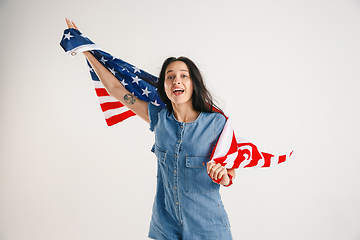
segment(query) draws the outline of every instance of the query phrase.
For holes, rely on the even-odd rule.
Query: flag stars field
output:
[[[114,68],[108,70],[115,76],[116,72]]]
[[[64,34],[64,39],[70,40],[71,37],[73,37],[70,32],[66,34]]]
[[[141,81],[140,77],[139,79],[137,75],[136,77],[132,77],[133,81],[132,83],[135,83],[139,85],[140,80]]]
[[[156,99],[153,103],[152,101],[151,103],[156,106],[160,106],[159,102],[158,104]]]
[[[148,91],[147,87],[144,89],[140,89],[143,91],[142,95],[146,95],[148,98],[148,94],[152,92]]]
[[[106,60],[103,56],[100,61],[104,64],[109,60]]]
[[[121,82],[121,84],[125,87],[127,85],[129,85],[125,82],[124,78]]]
[[[132,67],[134,68],[134,73],[138,72],[141,73],[140,69],[136,67]]]

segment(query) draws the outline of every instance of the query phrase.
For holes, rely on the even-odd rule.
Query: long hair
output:
[[[192,80],[193,85],[192,102],[193,107],[196,111],[203,112],[221,112],[223,111],[214,104],[214,100],[210,93],[207,89],[205,85],[200,71],[197,67],[194,62],[189,59],[185,57],[181,57],[177,58],[173,57],[168,57],[164,62],[162,66],[157,84],[158,93],[162,101],[166,104],[170,114],[173,110],[173,108],[170,100],[167,96],[165,92],[164,85],[166,69],[172,62],[179,61],[183,62],[188,66],[190,76]],[[219,111],[214,110],[216,109]]]

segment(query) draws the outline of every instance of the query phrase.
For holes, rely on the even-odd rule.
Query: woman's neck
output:
[[[177,106],[173,104],[173,112],[174,116],[178,121],[188,123],[186,122],[191,122],[195,120],[199,116],[200,112],[196,111],[191,105],[191,107],[187,106]]]

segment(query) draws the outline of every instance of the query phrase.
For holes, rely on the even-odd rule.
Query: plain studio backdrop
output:
[[[347,0],[266,1],[162,0],[95,1],[75,0],[52,1],[40,0],[1,0],[0,5],[1,34],[0,109],[1,114],[0,135],[0,240],[48,240],[147,239],[156,182],[156,159],[150,150],[155,139],[147,124],[138,117],[134,117],[112,127],[107,127],[97,99],[84,57],[80,55],[72,58],[66,55],[59,44],[66,26],[64,18],[68,17],[78,25],[81,31],[104,50],[158,76],[162,62],[169,56],[186,56],[193,60],[203,72],[207,85],[225,111],[230,116],[237,135],[252,141],[263,151],[282,155],[294,149],[293,157],[277,167],[266,169],[239,169],[233,187],[221,189],[222,197],[229,216],[235,240],[360,240],[360,163],[359,159],[360,111],[360,2]]]

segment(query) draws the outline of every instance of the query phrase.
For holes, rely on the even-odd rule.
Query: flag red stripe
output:
[[[264,158],[264,165],[261,167],[270,167],[271,163],[271,159],[274,155],[267,153],[262,152],[262,154]]]
[[[245,159],[244,155],[241,155],[239,151],[237,158],[234,160],[234,164],[232,168],[235,169],[239,168],[240,165]]]
[[[96,95],[99,97],[108,96],[110,96],[106,89],[104,88],[96,88],[95,91],[96,91]]]
[[[234,131],[232,135],[232,140],[230,148],[228,152],[228,154],[231,154],[237,152],[238,148],[236,139]]]
[[[107,119],[106,120],[107,125],[110,126],[111,126],[128,118],[132,116],[137,115],[135,113],[130,110],[128,111],[127,111],[118,115],[113,116]]]
[[[121,102],[108,102],[100,104],[102,111],[104,112],[111,109],[115,109],[120,108],[124,106]]]
[[[253,167],[257,166],[259,162],[260,159],[255,159],[257,160],[252,159],[248,165],[244,166],[244,168]]]
[[[286,159],[286,155],[282,155],[278,157],[280,158],[279,159],[278,163],[286,162],[285,161]]]

